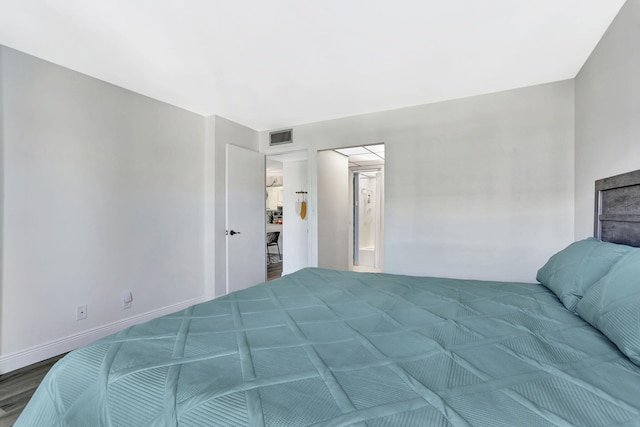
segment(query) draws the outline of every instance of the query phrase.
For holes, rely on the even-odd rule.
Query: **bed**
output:
[[[124,330],[68,354],[53,367],[14,426],[18,427],[51,426],[460,426],[631,426],[640,424],[640,248],[640,175],[640,171],[596,182],[595,237],[577,241],[551,257],[538,272],[539,283],[513,283],[347,272],[310,268]]]

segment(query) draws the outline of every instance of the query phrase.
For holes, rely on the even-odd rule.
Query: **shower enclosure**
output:
[[[381,168],[371,170],[358,170],[353,172],[353,266],[381,269],[381,259],[380,255],[381,249],[382,226],[381,215],[383,183]]]

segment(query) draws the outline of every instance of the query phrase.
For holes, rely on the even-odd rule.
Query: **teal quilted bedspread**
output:
[[[487,282],[343,272],[310,268],[127,329],[70,353],[54,366],[19,419],[15,427],[56,426],[374,426],[581,426],[640,425],[640,368],[629,361],[603,335],[563,307],[553,294],[538,284]]]

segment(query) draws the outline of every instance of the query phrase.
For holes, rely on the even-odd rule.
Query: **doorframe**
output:
[[[295,149],[291,147],[283,151],[271,152],[264,152],[265,158],[264,175],[266,180],[266,165],[268,157],[290,157],[284,161],[307,161],[306,176],[306,191],[308,192],[307,207],[307,257],[306,266],[316,266],[312,260],[312,247],[311,228],[312,226],[310,202],[311,197],[310,190],[312,182],[311,167],[311,160],[310,155],[311,149],[307,148],[299,148]],[[283,247],[288,246],[284,244],[285,228],[286,221],[283,220]],[[266,196],[263,204],[265,207],[265,214],[264,223],[266,232]],[[283,176],[283,195],[286,187],[284,174]],[[286,272],[283,259],[283,274]],[[265,275],[267,267],[265,260]],[[314,208],[312,213],[315,213]],[[290,246],[289,250],[293,249]]]

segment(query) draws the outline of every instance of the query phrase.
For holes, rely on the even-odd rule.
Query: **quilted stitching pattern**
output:
[[[100,426],[226,426],[260,425],[273,426],[342,425],[396,426],[428,425],[441,426],[585,425],[640,424],[640,368],[629,363],[608,341],[578,317],[569,313],[546,288],[535,284],[484,282],[307,269],[128,329],[69,354],[53,368],[15,426],[83,425]]]

